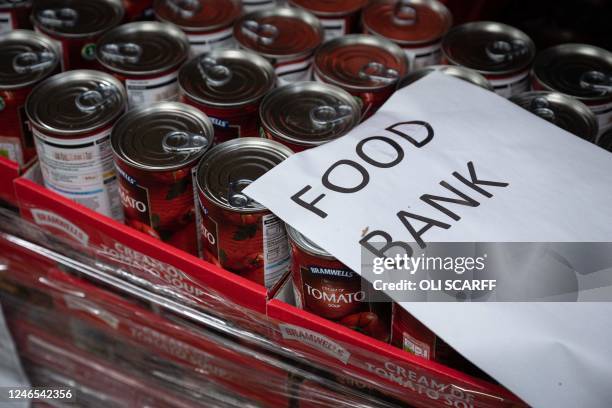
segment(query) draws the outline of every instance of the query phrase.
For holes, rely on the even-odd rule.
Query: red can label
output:
[[[435,334],[400,306],[394,303],[393,308],[393,319],[391,343],[395,346],[420,357],[430,360],[436,358],[436,338]]]

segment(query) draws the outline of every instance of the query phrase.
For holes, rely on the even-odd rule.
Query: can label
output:
[[[128,99],[128,104],[130,108],[151,104],[156,102],[169,101],[175,101],[178,96],[178,72],[176,71],[169,74],[157,78],[145,79],[126,79],[125,82]]]
[[[441,42],[439,42],[431,45],[419,48],[411,48],[405,47],[403,49],[410,63],[410,69],[417,69],[433,65],[439,65],[442,59],[441,46]]]
[[[275,71],[277,75],[277,82],[279,86],[286,85],[295,82],[311,80],[311,72],[312,58],[309,57],[298,61],[293,61],[278,63],[275,67]]]
[[[0,136],[0,156],[8,159],[14,162],[16,162],[21,166],[23,166],[23,153],[18,139],[9,137],[4,137]]]
[[[340,37],[348,33],[347,24],[347,18],[319,18],[324,30],[325,40],[326,41],[339,37]]]
[[[270,8],[276,5],[276,0],[242,0],[243,8],[245,13],[249,13],[253,11],[256,11]]]
[[[0,12],[0,33],[4,33],[13,30],[14,26],[13,25],[12,16],[10,12]]]
[[[235,48],[235,41],[233,37],[233,28],[231,27],[213,33],[201,34],[187,34],[190,44],[190,53],[192,57],[210,51],[217,49],[228,49]]]
[[[400,348],[405,351],[429,360],[436,358],[436,338],[435,334],[400,306],[394,303],[393,308],[393,317],[392,334],[391,343],[395,346]]]
[[[599,135],[601,136],[604,132],[612,127],[612,102],[602,104],[598,105],[587,105],[595,115],[597,119],[599,127]]]
[[[118,183],[114,167],[110,142],[111,129],[107,129],[95,135],[76,139],[63,139],[51,137],[33,129],[39,159],[44,181],[46,187],[91,209],[119,221],[123,219]]]
[[[506,78],[497,78],[487,77],[494,89],[495,93],[503,97],[508,98],[515,95],[529,90],[529,71],[527,70]]]

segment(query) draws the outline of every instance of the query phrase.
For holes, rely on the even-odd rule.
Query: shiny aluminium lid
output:
[[[0,10],[15,8],[23,7],[27,7],[31,6],[32,2],[31,0],[0,0]]]
[[[493,91],[493,88],[490,82],[483,76],[477,72],[468,68],[459,66],[445,65],[436,65],[432,66],[428,66],[411,72],[398,82],[398,89],[405,87],[435,71],[440,72],[464,80],[487,90]]]
[[[15,89],[31,85],[45,78],[57,69],[60,60],[58,51],[55,45],[48,37],[29,30],[13,30],[0,36],[0,90]]]
[[[525,109],[542,118],[583,139],[594,142],[598,134],[598,123],[596,117],[588,107],[578,100],[555,92],[537,91],[535,92],[527,92],[516,95],[510,98],[511,101]]]
[[[377,36],[360,34],[342,36],[326,42],[316,51],[314,59],[314,71],[323,81],[337,85],[345,89],[358,90],[364,90],[379,89],[393,84],[408,72],[408,61],[402,49],[391,41]]]
[[[362,22],[367,32],[381,36],[402,44],[422,44],[437,41],[445,35],[452,25],[452,15],[446,6],[437,0],[378,0],[371,3],[362,10]]]
[[[26,113],[31,122],[42,129],[61,135],[78,135],[93,131],[111,123],[117,117],[124,112],[126,104],[126,94],[122,83],[114,77],[102,72],[90,70],[74,70],[55,75],[38,84],[31,92],[26,102]]]
[[[274,87],[276,76],[272,65],[264,58],[252,52],[244,50],[215,50],[196,57],[185,64],[179,72],[179,84],[183,92],[190,98],[205,105],[220,107],[237,107],[251,104],[263,98],[266,93]]]
[[[458,65],[473,69],[483,74],[498,75],[512,74],[527,68],[533,60],[536,50],[533,42],[524,32],[505,24],[494,22],[482,21],[463,24],[452,28],[444,38],[442,44],[442,48],[445,58],[453,65]]]
[[[172,171],[193,165],[209,148],[212,144],[214,132],[212,123],[206,115],[195,108],[179,102],[162,102],[131,110],[122,116],[114,126],[111,136],[111,144],[115,156],[128,165],[146,171]]]
[[[153,7],[157,19],[161,21],[174,24],[183,30],[189,32],[195,32],[210,31],[231,26],[234,22],[242,13],[242,6],[240,0],[155,0]]]
[[[287,235],[291,241],[301,250],[306,253],[311,255],[329,260],[335,260],[337,259],[320,247],[307,238],[302,234],[292,227],[286,224]]]
[[[581,44],[564,44],[549,48],[538,54],[534,62],[532,73],[535,79],[546,88],[585,100],[607,100],[612,98],[612,53],[604,49],[589,45]]]
[[[189,42],[183,31],[170,24],[154,22],[135,22],[119,26],[105,33],[98,41],[96,45],[96,58],[104,67],[114,72],[130,75],[151,75],[161,73],[179,65],[186,60],[189,50]]]
[[[265,211],[265,207],[246,196],[242,191],[245,187],[280,163],[291,155],[292,151],[284,145],[268,139],[246,137],[231,140],[217,145],[207,152],[201,160],[197,172],[197,182],[198,188],[209,201],[224,209],[241,213],[254,213]]]
[[[270,132],[277,138],[299,145],[311,147],[320,145],[342,136],[348,132],[360,122],[361,110],[355,98],[341,88],[332,85],[316,82],[298,82],[275,89],[266,96],[260,106],[260,117],[263,127]]]
[[[290,5],[302,8],[318,16],[326,17],[339,16],[350,14],[359,10],[367,4],[369,0],[289,0]]]
[[[253,12],[243,15],[234,26],[234,36],[241,47],[251,50],[265,57],[273,59],[279,57],[296,57],[309,54],[320,45],[323,39],[323,29],[319,19],[309,12],[301,9],[290,7],[277,7]]]
[[[32,11],[32,19],[36,27],[47,33],[54,33],[63,37],[85,37],[97,35],[119,24],[123,18],[124,12],[122,4],[119,0],[39,0],[34,3]]]

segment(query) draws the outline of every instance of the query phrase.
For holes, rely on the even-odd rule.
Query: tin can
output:
[[[341,87],[352,95],[360,99],[362,107],[362,120],[374,114],[396,89],[398,80],[408,73],[408,61],[402,49],[392,42],[376,36],[361,34],[349,35],[326,42],[317,50],[314,60],[314,77],[317,81],[331,84]]]
[[[511,101],[534,114],[581,138],[591,142],[595,142],[598,134],[598,125],[596,117],[588,107],[578,100],[556,92],[540,91],[535,91],[518,94],[510,98]]]
[[[161,21],[174,24],[186,33],[191,46],[191,57],[216,49],[234,48],[233,27],[234,23],[240,16],[242,12],[242,7],[239,0],[203,0],[195,1],[173,0],[154,0],[154,12],[157,19]]]
[[[509,97],[529,90],[529,71],[536,52],[534,43],[525,33],[513,27],[501,23],[484,21],[463,24],[452,28],[444,38],[442,43],[443,57],[443,62],[452,65],[458,65],[475,70],[487,78],[493,86],[495,92],[504,97]]]
[[[31,124],[36,148],[44,181],[46,187],[91,209],[117,220],[123,220],[118,183],[113,164],[110,137],[112,125],[125,110],[126,96],[121,82],[109,74],[88,70],[76,70],[52,76],[36,86],[29,96],[26,103],[26,113]]]
[[[612,126],[612,53],[606,50],[589,45],[579,44],[565,44],[546,49],[539,54],[534,62],[532,74],[532,85],[535,90],[547,90],[559,92],[577,98],[591,109],[598,119],[600,135]]]
[[[381,36],[394,42],[404,50],[410,62],[411,70],[441,63],[441,46],[442,40],[452,25],[452,15],[446,6],[437,0],[378,0],[371,3],[362,10],[362,24],[365,33]]]
[[[315,15],[320,21],[324,30],[324,39],[328,40],[352,33],[357,31],[359,22],[359,14],[361,10],[368,2],[368,0],[343,0],[339,1],[331,0],[289,0],[289,5],[306,10]]]
[[[3,33],[9,32],[15,29],[20,29],[31,28],[31,24],[29,19],[32,7],[32,0],[0,0],[0,34]]]
[[[196,202],[196,210],[200,256],[206,260],[264,286],[273,291],[288,273],[290,260],[287,236],[284,223],[267,209],[241,192],[245,187],[291,155],[291,150],[279,143],[261,138],[242,138],[229,141],[216,146],[203,157],[195,174],[198,198]]]
[[[433,72],[440,72],[463,80],[487,90],[493,91],[493,88],[490,82],[483,76],[477,72],[471,69],[459,66],[447,65],[434,65],[432,66],[424,67],[411,72],[398,82],[398,89],[403,88],[424,77]]]
[[[598,145],[602,147],[604,149],[610,152],[612,152],[612,128],[610,129],[609,129],[600,136],[599,139]]]
[[[125,13],[124,17],[124,21],[129,22],[148,20],[153,19],[153,0],[122,0],[123,5]]]
[[[249,13],[255,11],[273,8],[277,5],[277,0],[242,0],[243,7],[245,13]]]
[[[36,84],[53,74],[59,72],[59,63],[60,57],[53,41],[43,35],[27,30],[16,30],[0,35],[0,61],[6,61],[0,65],[0,131],[0,155],[23,166],[33,159],[36,153],[34,143],[25,112],[26,99]]]
[[[119,24],[123,18],[123,7],[119,0],[90,0],[86,1],[72,0],[41,0],[35,2],[32,12],[32,20],[36,31],[43,33],[55,40],[62,55],[62,70],[81,69],[99,69],[95,56],[95,44],[97,40],[103,33]]]
[[[281,7],[249,13],[243,16],[237,21],[234,27],[234,36],[240,47],[255,52],[269,60],[273,65],[278,78],[279,85],[310,79],[311,73],[312,57],[315,49],[321,44],[323,37],[323,29],[318,19],[312,14],[304,10],[287,7]]]
[[[298,82],[275,89],[264,98],[260,108],[260,115],[262,136],[279,142],[285,145],[295,152],[318,146],[340,137],[347,133],[360,122],[361,108],[357,100],[341,88],[332,85],[314,82]]]
[[[266,93],[274,87],[276,77],[272,65],[264,58],[251,52],[243,50],[215,50],[196,57],[182,67],[179,73],[180,98],[182,102],[195,106],[210,117],[215,129],[215,144],[240,137],[257,137],[259,133],[259,121],[258,110],[262,99]]]
[[[132,110],[120,118],[114,127],[111,136],[111,144],[119,179],[120,193],[126,224],[138,230],[193,254],[197,254],[194,200],[194,191],[192,183],[192,174],[198,161],[213,143],[213,125],[206,115],[191,106],[176,102],[162,102]]]
[[[109,31],[100,38],[96,45],[96,57],[101,66],[124,83],[126,88],[129,108],[144,106],[152,103],[166,101],[175,101],[178,97],[178,74],[179,68],[188,57],[189,43],[184,33],[179,29],[169,24],[154,22],[136,22],[119,26]]]

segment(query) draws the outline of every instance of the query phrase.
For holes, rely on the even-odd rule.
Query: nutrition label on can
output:
[[[157,78],[145,79],[126,79],[125,83],[128,99],[129,109],[150,104],[157,102],[178,100],[178,72],[176,71],[169,74]]]
[[[300,81],[308,81],[311,77],[311,70],[312,58],[306,59],[291,63],[284,63],[275,67],[275,71],[277,75],[277,81],[279,86],[281,86]]]
[[[235,48],[235,41],[233,35],[233,29],[231,26],[230,28],[210,34],[189,34],[188,37],[190,44],[190,53],[192,57],[210,51],[218,49],[228,49]]]
[[[289,268],[290,258],[288,240],[284,223],[279,218],[272,214],[262,216],[263,230],[264,266],[264,278],[266,288],[271,288],[286,274]]]
[[[7,12],[0,12],[0,33],[4,33],[13,30],[13,26],[11,13]]]
[[[409,61],[411,69],[417,69],[433,65],[437,65],[441,63],[441,42],[425,47],[417,48],[405,48],[403,49]]]
[[[21,167],[23,164],[23,156],[21,146],[17,138],[11,137],[4,137],[0,136],[0,157],[3,157],[15,162],[17,162]]]
[[[344,19],[320,19],[321,23],[324,29],[325,41],[340,37],[347,33],[346,20]]]
[[[123,221],[123,213],[120,199],[118,182],[114,168],[110,143],[110,129],[95,135],[83,138],[73,139],[63,139],[47,136],[34,129],[36,146],[44,181],[46,187],[91,209],[119,221]]]
[[[529,90],[529,71],[524,71],[516,75],[510,77],[498,79],[492,78],[488,78],[490,82],[494,89],[494,92],[499,95],[508,98],[515,95]]]

